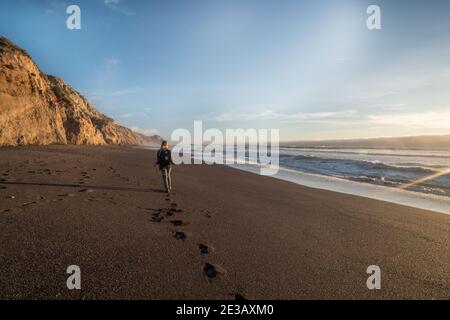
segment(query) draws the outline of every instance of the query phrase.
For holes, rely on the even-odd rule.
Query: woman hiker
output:
[[[162,175],[164,188],[166,193],[170,193],[172,190],[171,176],[172,166],[174,164],[172,161],[171,152],[169,148],[169,145],[167,141],[163,141],[160,148],[157,153],[157,161],[156,165],[159,165],[159,168]]]

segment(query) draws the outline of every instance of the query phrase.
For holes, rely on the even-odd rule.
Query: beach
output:
[[[173,169],[174,193],[168,197],[163,191],[160,173],[153,167],[157,152],[141,148],[121,147],[53,146],[0,148],[0,299],[336,299],[450,299],[450,216],[444,214],[347,194],[312,188],[219,165],[179,165]],[[75,264],[81,268],[81,290],[68,290],[66,268]],[[368,290],[366,269],[373,264],[381,268],[381,290]]]

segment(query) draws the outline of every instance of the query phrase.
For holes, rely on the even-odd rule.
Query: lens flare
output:
[[[400,189],[406,189],[411,187],[422,183],[427,181],[432,180],[445,175],[450,174],[450,168],[445,168],[447,169],[442,170],[431,175],[417,180],[407,184],[401,186]]]

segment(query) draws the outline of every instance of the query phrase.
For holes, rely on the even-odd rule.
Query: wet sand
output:
[[[110,147],[46,146],[48,147],[0,148],[0,299],[233,299],[237,297],[252,299],[377,299],[391,298],[410,299],[450,298],[450,216],[442,214],[360,197],[310,188],[221,166],[191,165],[174,167],[174,193],[169,198],[162,191],[160,174],[153,166],[156,152],[137,148]],[[66,286],[66,267],[77,264],[81,268],[82,290],[69,291]],[[381,269],[381,290],[369,291],[366,286],[366,268],[377,264]]]

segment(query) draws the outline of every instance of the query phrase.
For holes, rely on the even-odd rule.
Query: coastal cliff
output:
[[[129,129],[116,124],[114,120],[98,112],[82,95],[72,88],[61,79],[43,73],[25,50],[20,48],[4,37],[0,36],[0,146],[40,145],[57,144],[96,145],[139,145],[144,143],[142,136]]]

